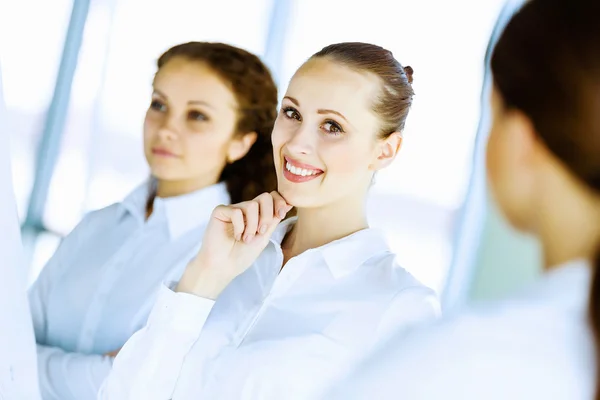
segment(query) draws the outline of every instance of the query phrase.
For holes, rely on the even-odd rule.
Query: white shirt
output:
[[[281,271],[283,256],[280,244],[296,218],[280,223],[267,247],[250,269],[234,280],[221,294],[216,302],[187,294],[173,292],[164,287],[146,327],[134,335],[118,356],[100,395],[101,399],[190,400],[194,399],[243,400],[288,400],[313,398],[329,381],[343,372],[351,362],[392,331],[409,327],[437,316],[440,308],[434,293],[397,265],[380,232],[367,229],[315,249],[311,249],[289,260]]]
[[[2,99],[2,86],[0,78],[0,238],[0,399],[7,399],[32,400],[39,399],[37,380],[34,339],[26,293],[26,270],[23,262],[20,229],[13,188],[10,164],[11,160],[8,147],[9,143],[9,136],[4,124],[6,116]]]
[[[587,306],[591,277],[591,268],[585,261],[575,261],[551,271],[526,292],[504,301],[477,308],[456,317],[441,321],[437,326],[412,332],[410,337],[397,337],[384,344],[321,399],[329,400],[377,399],[444,400],[589,400],[593,398],[595,379],[595,352],[587,321]]]
[[[132,334],[144,326],[161,284],[165,279],[178,280],[189,261],[197,252],[211,213],[216,205],[230,203],[224,182],[190,194],[169,198],[155,198],[152,216],[145,222],[148,184],[142,185],[122,202],[91,213],[65,238],[30,291],[30,302],[38,348],[38,362],[41,390],[44,399],[77,400],[95,399],[102,383],[110,371],[113,358],[102,355],[120,349]]]

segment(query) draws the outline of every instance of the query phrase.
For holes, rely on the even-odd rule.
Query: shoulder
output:
[[[395,253],[390,252],[386,252],[377,255],[368,260],[365,264],[370,270],[370,277],[373,279],[378,279],[380,283],[389,287],[396,298],[401,297],[438,297],[434,290],[424,284],[406,269],[398,263]]]
[[[480,399],[585,398],[584,393],[589,393],[593,377],[589,371],[593,371],[593,363],[590,359],[593,349],[584,320],[576,321],[565,315],[544,312],[539,305],[516,302],[506,302],[487,307],[478,307],[411,332],[407,335],[399,334],[392,337],[361,365],[361,372],[346,382],[356,394],[368,389],[377,398],[441,398]],[[351,383],[355,378],[357,382],[353,389]]]

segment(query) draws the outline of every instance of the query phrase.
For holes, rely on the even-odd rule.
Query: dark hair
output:
[[[311,59],[322,58],[327,58],[359,72],[366,72],[371,73],[379,77],[381,81],[381,92],[373,105],[373,111],[380,117],[381,123],[380,136],[384,138],[397,131],[403,131],[414,93],[411,85],[413,80],[413,70],[410,66],[404,67],[394,58],[392,52],[376,45],[358,42],[346,42],[327,46],[312,56]]]
[[[516,13],[508,24],[495,47],[491,60],[491,66],[495,84],[508,108],[518,109],[529,117],[536,131],[549,150],[554,153],[575,176],[596,192],[600,192],[600,25],[600,2],[596,0],[530,0]],[[596,343],[597,360],[600,360],[600,247],[594,261],[594,274],[589,303],[589,319]],[[596,389],[595,398],[600,400],[600,368],[597,368]]]
[[[273,158],[271,135],[277,113],[277,88],[269,70],[257,56],[245,50],[222,43],[202,42],[190,42],[171,47],[158,59],[157,66],[159,70],[172,59],[180,58],[205,64],[229,85],[236,98],[238,107],[238,118],[234,134],[240,135],[256,131],[257,137],[256,141],[244,157],[226,166],[222,172],[219,181],[226,182],[232,203],[250,200],[264,192],[269,192],[276,189],[277,181]]]

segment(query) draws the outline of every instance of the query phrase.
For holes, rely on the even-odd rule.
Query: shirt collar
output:
[[[369,259],[383,253],[391,253],[382,231],[372,228],[364,229],[315,249],[307,250],[317,252],[321,254],[333,276],[337,279],[355,271]],[[281,222],[271,237],[271,242],[280,247],[285,236],[292,228],[297,221],[297,217],[293,217]]]
[[[194,192],[179,196],[164,198],[156,197],[153,204],[154,212],[165,214],[171,239],[175,240],[189,231],[205,223],[207,223],[214,208],[220,204],[230,204],[230,197],[227,190],[225,181],[207,187]],[[151,189],[150,182],[146,182],[134,190],[131,194],[126,197],[122,203],[126,211],[130,213],[142,223],[145,221],[146,203]]]

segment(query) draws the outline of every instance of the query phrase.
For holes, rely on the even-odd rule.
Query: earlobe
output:
[[[241,158],[245,157],[256,141],[258,137],[257,132],[251,132],[243,135],[231,141],[227,155],[227,163],[230,164],[241,159]]]

